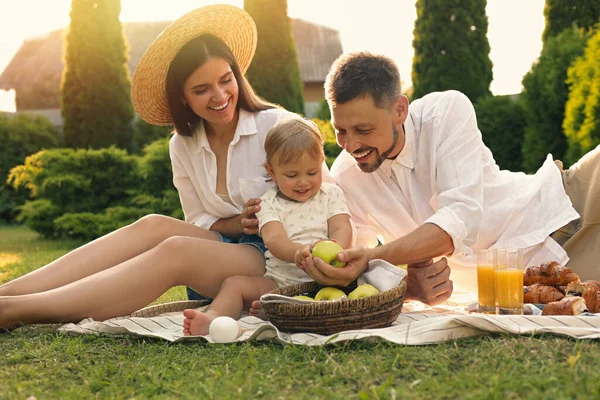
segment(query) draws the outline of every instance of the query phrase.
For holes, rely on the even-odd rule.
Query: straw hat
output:
[[[171,63],[181,48],[191,40],[204,34],[211,34],[219,38],[229,47],[236,59],[243,74],[250,64],[256,49],[257,39],[257,33],[254,21],[244,10],[230,5],[210,5],[193,10],[175,21],[162,32],[145,52],[136,68],[132,81],[132,100],[134,108],[141,118],[154,125],[168,125],[172,123],[172,119],[167,100],[166,85],[167,74]]]

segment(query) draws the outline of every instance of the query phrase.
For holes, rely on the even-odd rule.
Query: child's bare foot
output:
[[[185,336],[208,335],[209,333],[209,327],[213,319],[216,318],[216,315],[212,315],[210,312],[206,313],[191,309],[185,309],[184,312],[185,320],[184,318],[183,332]]]
[[[262,308],[262,304],[260,300],[256,300],[251,303],[251,306],[249,310],[249,315],[268,321],[268,318],[265,312]]]

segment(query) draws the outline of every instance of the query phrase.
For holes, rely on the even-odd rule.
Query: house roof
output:
[[[0,76],[0,89],[10,89],[31,88],[37,85],[48,87],[58,88],[64,66],[63,59],[63,28],[39,37],[33,38],[25,41]],[[296,19],[292,19],[292,30],[297,45],[299,64],[301,76],[304,82],[323,82],[332,62],[343,52],[338,31],[327,27]],[[142,55],[158,35],[172,21],[162,21],[158,22],[135,22],[123,23],[125,33],[130,49],[129,68],[132,74]]]

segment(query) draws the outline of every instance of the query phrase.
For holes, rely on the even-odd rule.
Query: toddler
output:
[[[298,267],[309,254],[315,243],[322,240],[334,240],[344,248],[348,248],[353,240],[349,213],[341,189],[333,184],[322,182],[322,168],[324,160],[323,140],[314,122],[292,117],[273,126],[265,139],[266,162],[265,167],[276,187],[270,189],[261,197],[260,210],[257,214],[259,230],[267,248],[266,274],[262,277],[236,276],[225,279],[218,294],[206,312],[189,309],[184,311],[184,335],[206,335],[213,319],[220,316],[239,318],[241,312],[254,307],[250,314],[255,313],[260,304],[254,303],[264,294],[279,287],[313,280]]]

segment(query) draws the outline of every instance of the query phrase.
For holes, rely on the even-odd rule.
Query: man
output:
[[[588,249],[584,259],[589,260],[599,256],[598,205],[584,207],[586,197],[600,196],[599,185],[576,184],[577,188],[570,188],[570,170],[562,173],[550,156],[534,176],[499,170],[489,149],[483,144],[472,105],[466,96],[456,91],[433,93],[413,102],[409,107],[408,99],[401,93],[399,71],[389,58],[363,52],[340,56],[327,76],[325,87],[338,143],[345,151],[335,160],[331,174],[344,191],[357,231],[358,247],[340,253],[339,258],[349,263],[345,269],[335,269],[316,259],[309,259],[302,268],[316,280],[325,284],[348,284],[366,269],[368,260],[379,258],[395,264],[409,264],[407,298],[437,305],[449,298],[455,284],[458,292],[476,291],[476,273],[471,260],[472,250],[491,248],[522,248],[528,266],[552,259],[564,264],[569,260],[565,248],[575,239],[577,249]],[[600,147],[589,154],[584,173],[588,182],[600,181]],[[573,269],[585,279],[600,278],[600,263],[585,266],[585,261],[574,264]],[[591,227],[582,240],[578,235],[582,222]],[[576,197],[581,206],[575,210],[567,193]],[[430,259],[448,255],[435,263]],[[564,250],[551,236],[561,240]],[[578,212],[589,217],[580,220]],[[377,247],[377,239],[384,244]]]

